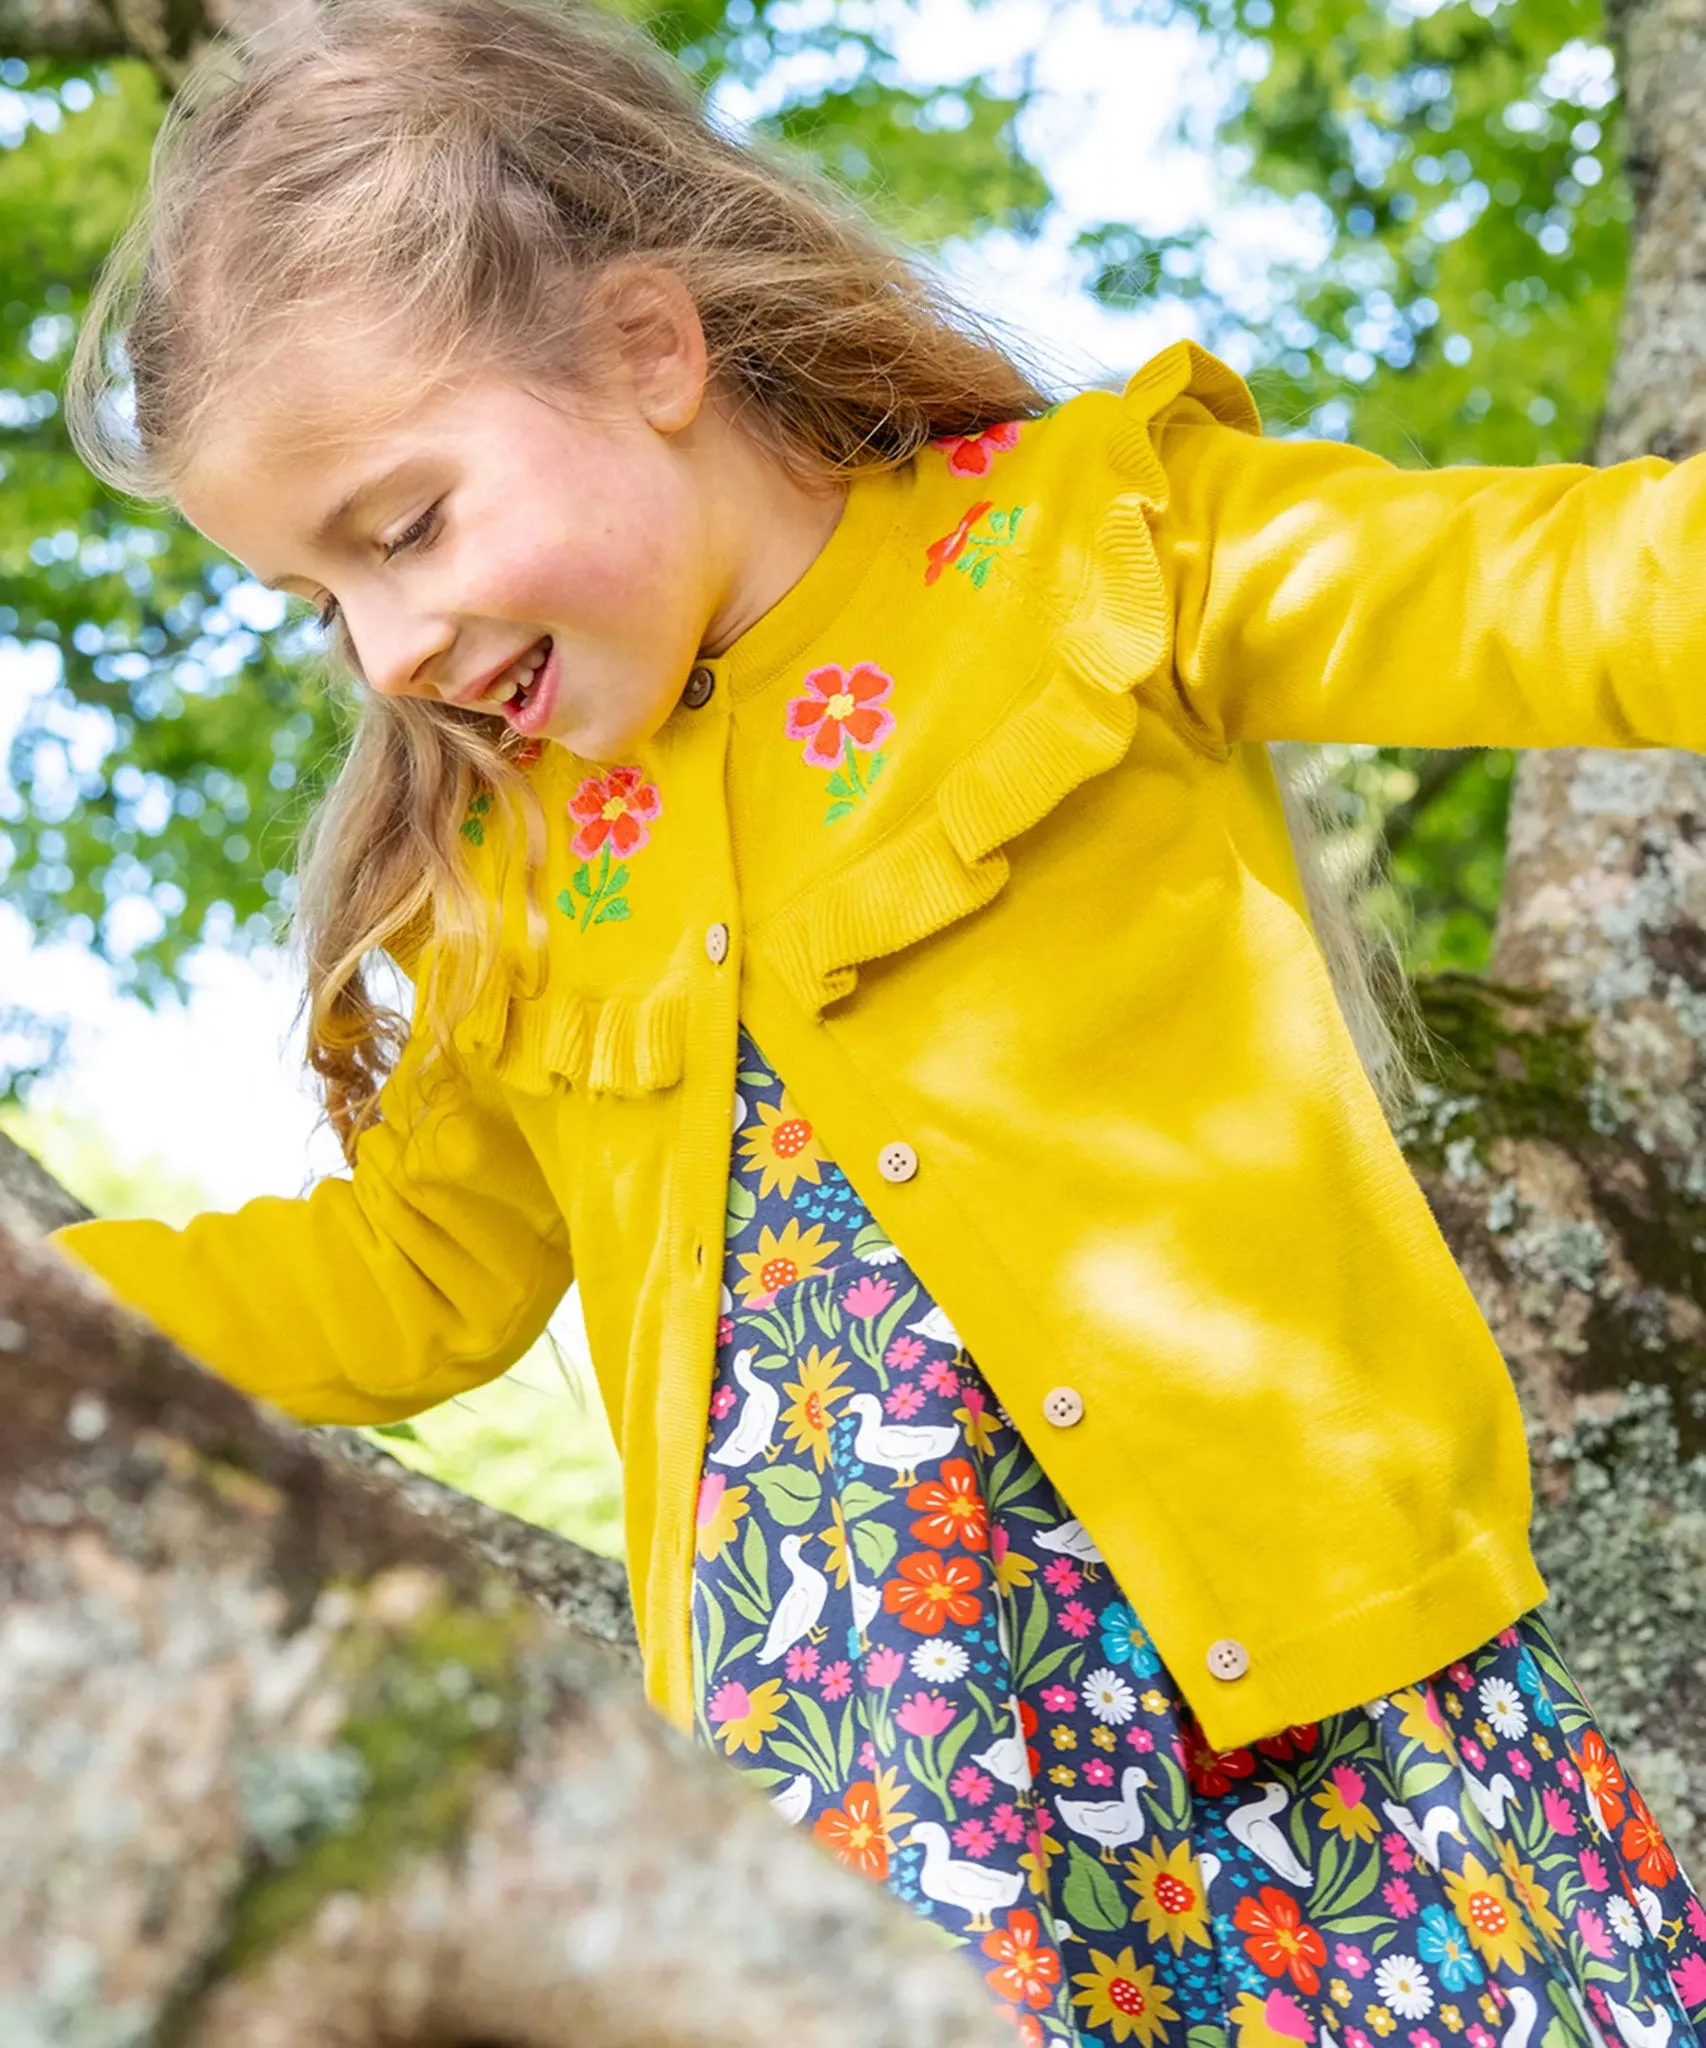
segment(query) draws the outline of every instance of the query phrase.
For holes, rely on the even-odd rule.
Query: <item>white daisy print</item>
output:
[[[969,1669],[969,1655],[960,1645],[945,1638],[937,1637],[921,1642],[911,1654],[910,1663],[913,1673],[920,1679],[938,1684],[955,1682]]]
[[[1434,1993],[1426,1972],[1415,1958],[1404,1954],[1386,1957],[1377,1967],[1376,1983],[1381,1999],[1403,2019],[1418,2020],[1426,2017],[1434,2004]]]
[[[1632,1950],[1641,1946],[1644,1936],[1642,1925],[1635,1909],[1625,1897],[1613,1896],[1606,1901],[1606,1913],[1613,1930],[1624,1944]]]
[[[1132,1718],[1137,1703],[1132,1688],[1114,1670],[1104,1667],[1090,1672],[1082,1683],[1082,1696],[1087,1709],[1097,1720],[1109,1725],[1121,1725]]]
[[[1508,1680],[1496,1677],[1485,1680],[1479,1688],[1479,1699],[1483,1714],[1499,1735],[1509,1740],[1520,1739],[1528,1728],[1528,1717],[1518,1689]]]

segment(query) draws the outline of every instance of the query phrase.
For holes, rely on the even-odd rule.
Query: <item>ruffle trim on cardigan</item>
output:
[[[560,1080],[582,1091],[635,1097],[677,1084],[684,1071],[687,1023],[687,986],[683,979],[671,976],[645,992],[600,994],[578,989],[550,987],[535,996],[523,995],[501,971],[492,975],[457,1032],[458,1039],[506,1082],[529,1092],[547,1093]]]
[[[1191,342],[1181,343],[1159,355],[1129,382],[1108,452],[1117,487],[1102,516],[1078,591],[1067,593],[1066,618],[1028,704],[1009,714],[942,778],[935,801],[892,838],[788,908],[763,935],[765,948],[792,994],[814,1013],[853,991],[859,965],[909,946],[982,907],[1003,888],[1009,871],[1004,846],[1043,819],[1078,786],[1122,761],[1137,731],[1141,692],[1163,666],[1173,645],[1171,605],[1151,525],[1168,504],[1169,485],[1151,433],[1157,414],[1180,397],[1195,397],[1224,424],[1259,435],[1260,416],[1242,380]]]

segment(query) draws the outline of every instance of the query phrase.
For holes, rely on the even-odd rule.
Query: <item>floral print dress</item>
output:
[[[1133,1607],[1001,1409],[924,1284],[878,1227],[752,1040],[741,1034],[720,1343],[698,1509],[693,1621],[699,1731],[834,1856],[887,1887],[959,1943],[1028,2048],[1297,2048],[1695,2047],[1706,2024],[1706,1913],[1643,1800],[1604,1741],[1537,1613],[1389,1698],[1227,1753],[1208,1748]]]

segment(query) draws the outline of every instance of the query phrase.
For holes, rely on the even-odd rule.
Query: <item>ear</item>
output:
[[[684,279],[667,265],[634,259],[613,265],[600,277],[598,291],[609,345],[649,424],[661,434],[676,434],[692,424],[704,399],[708,375],[708,353],[698,310]]]

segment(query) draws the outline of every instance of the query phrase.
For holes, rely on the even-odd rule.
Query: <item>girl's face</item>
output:
[[[700,651],[719,653],[799,578],[833,528],[842,494],[803,489],[706,401],[704,351],[689,301],[676,334],[661,340],[656,320],[589,400],[552,402],[497,375],[473,377],[438,391],[374,429],[315,449],[295,446],[265,419],[236,424],[207,444],[180,496],[188,518],[265,583],[307,598],[340,627],[359,673],[374,690],[464,704],[595,761],[616,761],[656,731],[673,708]],[[357,353],[341,349],[327,368],[344,393],[364,389]],[[337,410],[360,420],[352,398]]]

